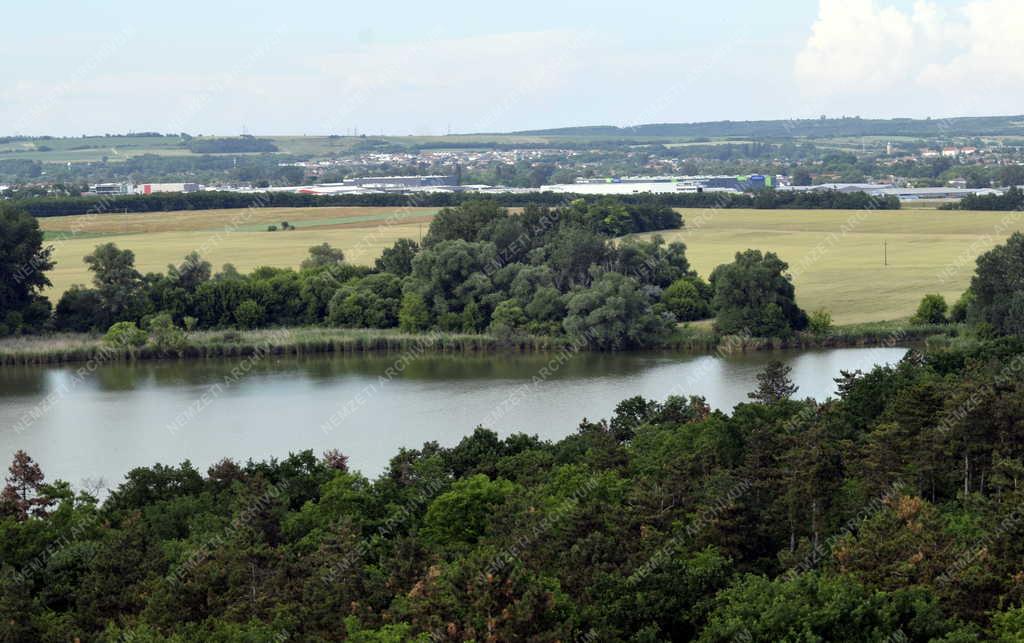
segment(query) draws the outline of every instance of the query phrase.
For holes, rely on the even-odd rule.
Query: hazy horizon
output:
[[[1024,60],[1016,55],[1017,35],[1024,24],[1024,4],[1006,0],[798,0],[785,6],[738,0],[726,12],[699,2],[657,2],[627,9],[609,2],[548,4],[530,0],[507,12],[481,11],[462,1],[429,6],[399,4],[383,18],[374,7],[343,7],[316,0],[295,11],[263,3],[226,2],[214,6],[187,0],[160,14],[141,13],[125,0],[109,0],[101,6],[69,6],[50,1],[6,8],[9,24],[46,24],[46,29],[13,30],[0,45],[4,86],[0,91],[0,128],[4,134],[69,136],[134,131],[280,135],[368,133],[389,135],[504,132],[567,127],[860,116],[864,118],[935,118],[1019,113],[1024,100]]]

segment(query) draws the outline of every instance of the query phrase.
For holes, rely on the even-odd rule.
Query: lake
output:
[[[222,457],[263,459],[305,449],[321,452],[334,447],[350,457],[350,466],[373,478],[382,472],[400,447],[418,447],[430,439],[451,447],[481,423],[503,435],[520,431],[555,440],[573,432],[583,417],[594,420],[609,416],[618,401],[636,395],[662,400],[670,394],[703,395],[715,409],[729,410],[755,388],[755,375],[773,358],[791,365],[799,396],[822,400],[835,393],[834,379],[843,370],[868,370],[877,364],[895,364],[906,352],[906,348],[860,348],[722,356],[659,352],[610,354],[360,355],[111,364],[77,374],[82,365],[40,368],[0,367],[0,455],[5,469],[17,449],[24,449],[38,462],[49,480],[65,479],[77,487],[100,482],[114,487],[132,467],[191,460],[201,471]]]

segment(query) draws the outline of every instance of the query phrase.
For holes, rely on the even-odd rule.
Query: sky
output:
[[[0,12],[0,135],[76,135],[138,131],[273,135],[380,133],[398,135],[512,131],[567,126],[859,116],[870,118],[1024,114],[1024,57],[1019,52],[1020,33],[1024,33],[1024,0],[732,0],[725,2],[670,0],[635,2],[525,0],[493,6],[479,2],[436,0],[432,3],[306,0],[300,3],[178,0],[157,11],[127,0],[37,0],[8,4]]]

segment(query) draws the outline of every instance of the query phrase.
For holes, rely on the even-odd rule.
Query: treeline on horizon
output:
[[[940,209],[953,210],[978,211],[1019,211],[1024,210],[1024,191],[1019,187],[1014,186],[1002,194],[974,195],[968,195],[958,202],[943,205]]]
[[[39,218],[70,215],[184,211],[195,210],[284,207],[452,207],[468,201],[488,199],[503,207],[557,206],[579,198],[593,203],[602,197],[546,192],[491,195],[484,196],[472,193],[380,194],[352,195],[316,195],[279,192],[240,193],[234,192],[202,191],[190,193],[164,193],[102,197],[43,197],[8,201],[9,205]],[[900,209],[900,201],[895,197],[875,197],[862,192],[846,193],[835,191],[804,192],[765,190],[755,194],[742,194],[715,192],[677,194],[654,194],[616,195],[626,205],[652,205],[683,208],[762,209],[867,209],[890,210]]]
[[[582,420],[575,432],[558,441],[540,440],[530,425],[504,439],[482,426],[449,449],[433,441],[398,452],[374,481],[348,468],[343,434],[322,458],[307,450],[264,462],[220,460],[203,473],[190,463],[134,468],[105,500],[49,479],[27,453],[17,452],[0,499],[0,636],[5,640],[191,641],[351,641],[383,643],[445,641],[761,641],[926,642],[1020,641],[1024,635],[1024,382],[1024,341],[1017,336],[925,355],[912,351],[897,365],[840,374],[838,397],[822,402],[800,398],[784,366],[776,362],[762,372],[749,400],[724,414],[678,385],[667,400],[625,399],[609,420]]]
[[[642,137],[713,138],[725,137],[788,138],[820,138],[874,136],[937,136],[945,138],[951,136],[1014,135],[1023,133],[1020,116],[992,116],[915,119],[904,118],[886,119],[868,119],[856,117],[749,121],[722,121],[691,123],[644,124],[622,128],[613,126],[590,126],[522,131],[512,134],[534,136]]]

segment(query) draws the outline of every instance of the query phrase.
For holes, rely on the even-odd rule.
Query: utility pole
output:
[[[888,266],[887,259],[887,241],[883,241],[883,260],[884,266]]]

